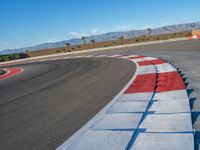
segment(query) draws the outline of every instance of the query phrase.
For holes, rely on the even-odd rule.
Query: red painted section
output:
[[[145,61],[137,62],[139,66],[153,65],[163,64],[166,63],[166,62],[160,59],[154,59],[156,60]]]
[[[140,61],[142,62],[137,62],[138,65],[141,66],[154,65],[149,61]]]
[[[200,35],[192,35],[194,36],[189,36],[188,38],[189,40],[196,39],[200,39]]]
[[[146,74],[144,75],[138,75],[131,85],[130,86],[125,92],[127,94],[132,93],[147,92],[154,92],[156,80],[156,74]]]
[[[173,72],[161,73],[158,75],[158,79],[157,79],[158,81],[157,86],[155,92],[161,92],[168,91],[177,90],[181,90],[186,88],[184,83],[180,75],[177,71]]]
[[[152,74],[138,75],[131,85],[130,86],[125,92],[127,94],[133,93],[150,92],[161,92],[177,90],[181,90],[186,88],[184,83],[181,77],[177,71],[173,72],[162,73],[158,74],[157,78],[156,80],[156,78],[156,74]],[[157,79],[157,81],[157,84],[156,81]]]
[[[22,73],[23,69],[19,67],[15,67],[17,68],[7,68],[4,70],[8,70],[6,71],[8,72],[2,75],[0,75],[0,80],[8,78],[20,73],[21,71]]]

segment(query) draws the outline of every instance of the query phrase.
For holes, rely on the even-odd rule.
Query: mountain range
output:
[[[148,33],[150,32],[146,29],[142,30],[133,30],[122,32],[112,32],[99,35],[95,35],[86,37],[85,40],[86,43],[90,43],[92,39],[96,41],[94,42],[101,42],[106,41],[115,40],[122,36],[125,38],[132,38],[150,34]],[[63,47],[65,43],[69,43],[71,45],[78,45],[83,43],[84,42],[80,39],[69,39],[71,40],[66,40],[55,42],[48,43],[44,43],[37,45],[28,47],[13,49],[8,49],[0,51],[0,55],[8,54],[13,53],[17,53],[27,51],[25,50],[32,51],[45,49],[54,48]],[[196,22],[192,23],[189,23],[173,25],[156,28],[152,29],[151,34],[152,35],[162,34],[169,33],[185,31],[189,31],[195,29],[200,29],[200,22]]]

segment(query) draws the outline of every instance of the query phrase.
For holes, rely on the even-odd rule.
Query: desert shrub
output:
[[[61,51],[60,50],[56,50],[56,53],[60,53]]]

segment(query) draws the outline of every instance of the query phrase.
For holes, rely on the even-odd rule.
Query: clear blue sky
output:
[[[45,42],[51,42],[73,38],[76,38],[85,35],[99,34],[112,31],[121,31],[133,29],[141,29],[149,27],[156,27],[166,25],[183,23],[200,21],[200,14],[199,12],[200,0],[0,0],[0,50],[11,48],[16,48],[35,45]]]

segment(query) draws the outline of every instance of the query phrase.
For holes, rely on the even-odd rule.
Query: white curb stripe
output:
[[[162,133],[164,134],[158,133],[141,133],[137,138],[135,142],[135,143],[131,149],[132,150],[191,150],[195,149],[191,146],[194,145],[193,140],[193,136],[192,138],[191,134],[174,134]]]
[[[61,149],[63,150],[67,149],[86,150],[90,149],[93,150],[106,150],[115,149],[113,150],[121,149],[121,150],[125,149],[126,145],[126,141],[127,141],[131,138],[132,132],[130,131],[115,131],[109,130],[105,131],[99,130],[89,130],[87,131],[89,132],[85,133],[84,138],[77,138],[77,141],[74,141],[75,144],[70,144],[72,145],[66,144],[67,145],[62,145],[57,149]]]
[[[156,73],[155,66],[151,65],[147,65],[149,66],[140,66],[138,70],[138,75],[147,74],[149,74]]]
[[[147,107],[148,103],[147,101],[139,101],[141,102],[135,101],[136,102],[132,101],[130,102],[117,102],[115,103],[108,109],[107,113],[139,113],[144,112],[145,108]]]
[[[155,66],[157,69],[158,73],[170,72],[177,71],[176,68],[175,68],[169,64],[167,63],[163,64],[155,65]]]
[[[183,113],[177,114],[179,113],[176,113],[172,114],[151,114],[147,115],[147,116],[142,123],[140,127],[140,128],[144,128],[146,133],[151,132],[161,133],[164,132],[188,132],[192,133],[191,118],[191,114],[189,113]],[[174,142],[176,142],[175,140]]]
[[[157,114],[166,113],[164,114],[171,113],[190,113],[189,103],[188,99],[186,99],[176,100],[178,101],[170,100],[171,99],[164,101],[155,101],[149,110],[150,111],[155,113],[153,114],[155,114],[159,113]]]
[[[109,130],[114,130],[118,129],[119,130],[136,129],[138,125],[140,118],[141,120],[142,114],[143,113],[115,113],[113,114],[105,114],[103,118],[94,124],[91,129],[106,130],[111,129]]]
[[[116,101],[125,101],[123,102],[132,101],[149,101],[151,98],[153,94],[153,92],[143,92],[145,93],[140,93],[126,94],[121,95],[121,97]]]

